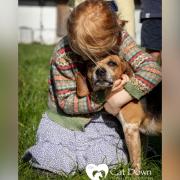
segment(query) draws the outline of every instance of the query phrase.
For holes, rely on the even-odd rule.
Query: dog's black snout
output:
[[[104,68],[98,68],[96,71],[96,75],[100,77],[101,77],[105,76],[106,72],[106,69]]]

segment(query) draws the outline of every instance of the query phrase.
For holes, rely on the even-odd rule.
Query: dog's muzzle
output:
[[[97,78],[99,79],[103,79],[106,75],[106,69],[104,68],[98,68],[95,73],[96,73]]]
[[[97,68],[93,74],[93,83],[94,89],[104,89],[108,87],[112,87],[113,86],[113,82],[112,78],[105,68],[101,67],[100,67],[98,68]]]

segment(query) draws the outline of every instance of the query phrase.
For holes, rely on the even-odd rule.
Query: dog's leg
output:
[[[132,164],[132,168],[134,169],[133,174],[138,175],[138,172],[140,172],[141,166],[141,146],[140,133],[139,128],[141,123],[145,116],[141,104],[138,102],[134,101],[129,103],[125,106],[121,108],[121,110],[119,114],[119,119],[122,125],[128,150],[130,158],[130,160]]]
[[[139,172],[141,168],[141,144],[140,137],[139,128],[138,124],[125,123],[123,126],[123,129],[127,146],[129,152],[130,160],[132,164],[133,172],[133,174],[138,175]]]

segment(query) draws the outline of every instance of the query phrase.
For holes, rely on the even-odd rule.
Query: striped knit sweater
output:
[[[75,74],[78,72],[84,73],[85,66],[81,57],[73,52],[69,46],[68,43],[67,37],[64,37],[58,44],[55,49],[52,57],[50,63],[49,86],[49,108],[48,113],[51,119],[66,127],[74,130],[77,129],[81,129],[89,120],[77,117],[76,115],[88,114],[99,111],[103,108],[104,98],[100,92],[100,94],[92,92],[91,94],[85,97],[79,98],[76,93],[76,87]],[[134,98],[139,99],[153,89],[161,80],[161,71],[160,67],[157,63],[151,56],[140,49],[126,31],[122,31],[122,42],[120,47],[120,51],[119,55],[123,57],[131,66],[135,74],[135,76],[131,78],[129,82],[126,83],[124,87]],[[66,118],[69,115],[73,115],[73,116]]]

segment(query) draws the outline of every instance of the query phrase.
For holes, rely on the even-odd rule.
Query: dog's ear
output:
[[[89,95],[89,90],[87,85],[86,80],[82,75],[80,72],[77,72],[75,76],[76,80],[77,91],[77,95],[80,97],[84,97],[88,95]]]
[[[131,77],[133,76],[133,72],[131,67],[127,61],[126,61],[121,58],[121,65],[123,74],[127,74],[130,78]]]

